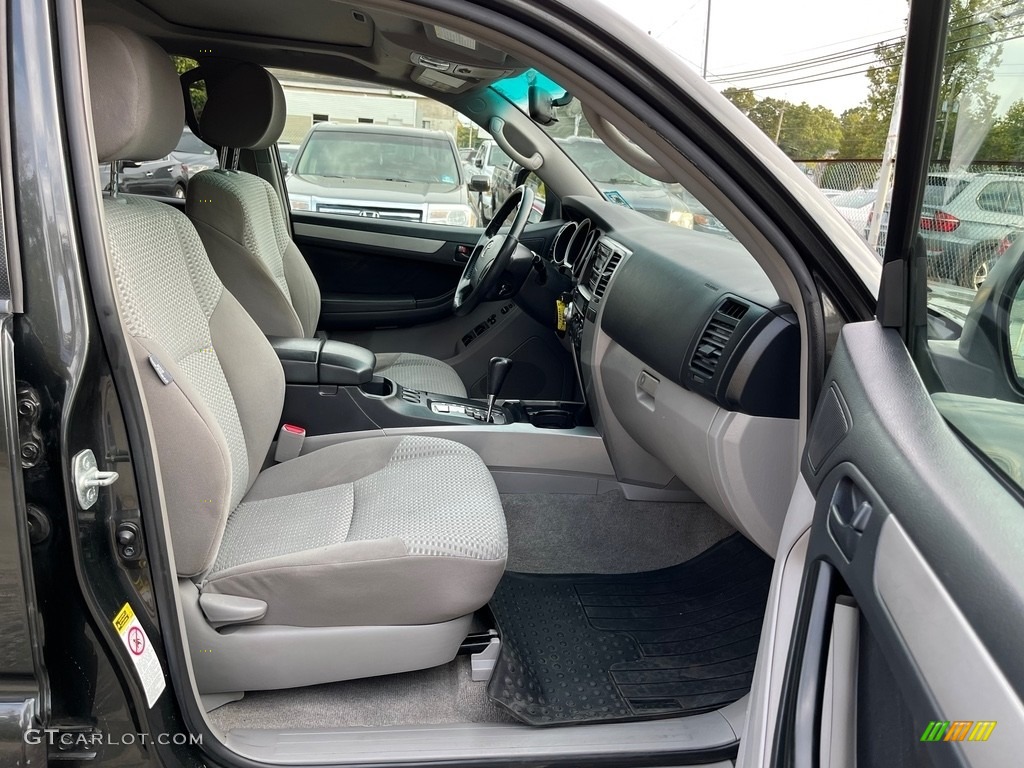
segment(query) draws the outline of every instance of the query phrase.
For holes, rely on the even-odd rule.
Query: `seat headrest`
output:
[[[184,124],[183,95],[175,68],[168,54],[154,42],[124,27],[104,24],[86,26],[85,33],[92,115],[99,162],[103,163],[119,160],[139,161],[161,159],[172,151],[180,139]]]
[[[286,116],[286,106],[283,90],[277,79],[263,67],[245,62],[226,62],[214,66],[204,77],[207,93],[207,100],[200,119],[200,134],[204,140],[217,146],[238,149],[264,149],[275,143],[283,132]]]

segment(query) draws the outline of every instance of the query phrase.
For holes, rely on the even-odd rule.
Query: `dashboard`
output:
[[[566,337],[575,354],[586,397],[621,483],[642,498],[644,488],[681,489],[680,499],[688,490],[717,510],[763,548],[773,553],[797,471],[801,333],[795,312],[781,300],[756,259],[732,238],[671,226],[614,203],[592,198],[569,197],[562,201],[564,224],[554,237],[548,259],[573,282],[565,310]]]

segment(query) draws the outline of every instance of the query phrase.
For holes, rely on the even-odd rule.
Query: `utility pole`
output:
[[[786,102],[783,101],[780,108],[775,136],[774,141],[778,147],[781,135],[781,131],[785,110],[785,106]]]
[[[905,70],[907,50],[904,43],[903,58],[901,62],[890,123],[883,156],[877,187],[877,195],[871,214],[867,240],[869,246],[877,252],[881,222],[892,179],[897,151],[897,143],[899,126],[902,109]]]
[[[711,4],[711,0],[708,0],[707,7],[706,20],[705,41],[703,62],[702,71],[702,76],[706,81],[707,75],[708,53],[709,46],[710,28]]]
[[[943,114],[943,128],[940,141],[937,161],[942,161],[945,150],[946,139],[950,117],[958,112],[959,100],[952,97],[957,83],[957,79],[955,75],[950,82],[942,108]]]

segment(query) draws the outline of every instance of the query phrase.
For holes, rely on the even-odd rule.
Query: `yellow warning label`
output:
[[[557,330],[563,333],[566,329],[565,314],[566,304],[561,298],[556,300],[556,314]]]
[[[126,603],[115,617],[113,623],[115,629],[119,634],[123,633],[126,627],[134,620],[135,616],[134,612],[128,603]]]
[[[126,649],[138,675],[147,699],[147,706],[152,707],[159,697],[166,685],[162,666],[149,638],[130,605],[126,602],[114,618],[112,623]]]

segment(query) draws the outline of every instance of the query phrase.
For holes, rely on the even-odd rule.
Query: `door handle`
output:
[[[155,174],[154,173],[153,171],[149,171],[145,173],[146,178],[147,177],[151,177]]]
[[[844,476],[838,484],[829,506],[827,525],[829,531],[837,546],[848,561],[852,561],[859,541],[869,523],[874,510],[873,505],[864,492],[860,490],[850,478]]]
[[[456,251],[453,257],[454,263],[464,264],[468,262],[469,257],[473,250],[472,246],[462,245],[461,244],[456,247]]]

